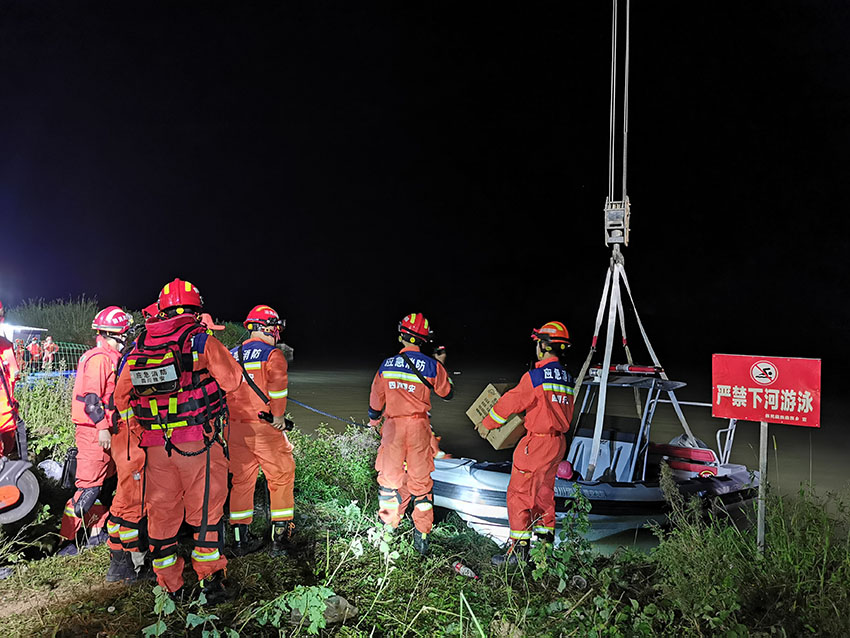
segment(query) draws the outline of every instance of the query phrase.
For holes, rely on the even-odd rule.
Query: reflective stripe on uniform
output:
[[[491,409],[489,413],[490,418],[494,420],[498,424],[502,425],[506,423],[507,419],[502,417],[496,413],[494,409]]]
[[[130,540],[139,537],[139,530],[135,529],[131,529],[123,532],[119,532],[119,536],[122,541]]]
[[[262,363],[263,362],[260,361],[256,362],[245,362],[244,366],[246,370],[261,370],[262,368]]]
[[[534,532],[538,534],[544,534],[553,533],[555,528],[554,527],[540,526],[535,526],[534,528]]]
[[[163,558],[154,559],[153,564],[154,569],[164,569],[171,566],[175,565],[177,561],[177,557],[176,553],[170,555]]]
[[[390,500],[379,499],[379,504],[382,509],[398,509],[399,505],[398,501],[394,499],[390,501]]]
[[[567,394],[571,395],[574,394],[573,388],[562,384],[552,383],[543,383],[543,389],[547,391],[558,392]]]
[[[199,356],[198,352],[194,351],[192,353],[193,362],[198,362],[199,358]]]
[[[217,549],[210,553],[202,553],[197,550],[193,550],[191,555],[192,559],[197,561],[204,562],[212,561],[220,559],[220,553]]]
[[[253,516],[253,509],[249,510],[241,511],[235,511],[231,512],[229,517],[231,521],[245,519]]]
[[[424,502],[420,502],[415,505],[415,508],[420,511],[427,511],[432,509],[433,507],[432,503],[425,501]]]
[[[529,530],[510,530],[510,538],[520,540],[531,539],[533,533]]]
[[[128,421],[130,418],[134,416],[133,412],[132,407],[128,407],[128,409],[123,411],[119,411],[120,416],[124,421]]]
[[[288,388],[280,391],[269,391],[269,397],[272,399],[279,399],[284,398],[288,396]]]
[[[120,525],[109,522],[107,522],[107,529],[109,534],[111,535],[118,534],[120,529]]]
[[[275,510],[271,510],[271,515],[272,519],[276,519],[291,518],[294,516],[294,508],[285,508],[287,509]]]
[[[66,515],[73,518],[78,518],[75,513],[72,506],[68,505],[67,504],[64,513]]]
[[[419,377],[414,374],[396,371],[384,371],[381,376],[386,379],[398,379],[413,382],[421,382]]]
[[[187,426],[189,425],[187,421],[183,420],[178,422],[168,423],[164,424],[154,423],[150,426],[152,430],[168,430],[181,427]]]

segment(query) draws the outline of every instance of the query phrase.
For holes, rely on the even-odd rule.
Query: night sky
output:
[[[565,320],[574,336],[576,364],[586,353],[607,265],[602,213],[607,188],[610,2],[521,3],[497,10],[493,3],[186,3],[25,2],[0,3],[0,297],[8,306],[30,297],[96,295],[102,303],[139,308],[153,301],[161,286],[176,275],[196,283],[215,317],[240,321],[253,304],[268,303],[284,313],[299,362],[373,363],[393,349],[396,323],[408,311],[425,311],[448,346],[468,365],[483,359],[525,360],[530,329],[552,319]],[[626,250],[626,267],[645,322],[661,359],[708,366],[710,352],[820,357],[837,370],[850,353],[847,186],[850,130],[850,3],[772,2],[634,2],[632,10],[629,194],[632,201],[632,243]]]

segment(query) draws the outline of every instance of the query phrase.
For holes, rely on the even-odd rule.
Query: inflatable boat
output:
[[[660,404],[673,403],[678,413],[682,406],[707,407],[711,404],[677,401],[672,393],[686,383],[643,375],[622,375],[607,378],[607,386],[642,393],[646,400],[637,402],[641,417],[605,415],[598,421],[593,409],[600,380],[598,375],[593,375],[584,382],[584,400],[573,423],[573,435],[565,462],[561,463],[555,483],[555,496],[558,525],[569,512],[577,488],[590,504],[588,540],[596,540],[626,531],[644,527],[651,523],[665,524],[669,507],[660,484],[661,464],[669,465],[677,488],[686,498],[697,497],[706,506],[732,512],[756,498],[760,476],[743,465],[729,463],[736,427],[735,419],[716,433],[717,452],[691,435],[678,437],[668,444],[650,443],[652,421]],[[509,534],[506,494],[511,470],[511,461],[493,463],[465,458],[435,459],[433,495],[435,505],[455,512],[477,531],[499,542],[506,542]],[[594,421],[602,424],[595,467],[588,464],[594,438]],[[661,399],[664,391],[671,399]]]

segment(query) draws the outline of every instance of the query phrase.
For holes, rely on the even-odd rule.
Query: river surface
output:
[[[821,428],[770,425],[768,473],[770,483],[784,493],[794,493],[803,482],[811,481],[819,491],[837,491],[847,487],[850,476],[850,429],[846,425],[847,406],[842,402],[826,398],[822,407]],[[435,399],[432,410],[432,427],[441,439],[441,448],[454,456],[494,461],[511,458],[512,450],[495,451],[487,441],[479,437],[465,412],[489,382],[517,382],[524,371],[492,368],[482,369],[462,369],[453,374],[455,397],[448,402]],[[328,413],[360,422],[365,421],[374,369],[300,370],[294,364],[290,372],[290,397]],[[731,461],[758,470],[759,424],[739,421]],[[712,418],[709,408],[685,406],[685,415],[695,435],[716,450],[716,431],[726,426],[727,421]],[[709,402],[711,393],[710,370],[707,366],[672,378],[689,382],[689,386],[676,393],[680,400]],[[671,406],[660,406],[652,425],[652,441],[666,443],[683,432]],[[322,422],[338,430],[346,425],[290,403],[289,409],[299,429],[310,431]],[[632,416],[635,412],[632,392],[610,389],[609,394],[610,413]],[[642,530],[637,536],[632,532],[607,539],[601,543],[601,551],[636,542],[641,547],[652,543],[651,536]]]

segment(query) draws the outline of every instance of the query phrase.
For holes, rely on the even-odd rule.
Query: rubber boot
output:
[[[294,532],[294,521],[282,521],[274,522],[272,526],[272,543],[269,554],[274,557],[280,557],[287,556],[289,552],[291,539]]]
[[[226,601],[230,597],[223,584],[224,574],[224,570],[220,570],[199,582],[202,588],[202,592],[206,599],[206,604],[214,606]]]
[[[241,557],[258,551],[263,546],[263,540],[254,536],[251,532],[247,524],[237,524],[233,526],[234,540],[234,544],[230,550],[230,554],[235,557]]]
[[[422,556],[427,555],[429,547],[428,534],[423,533],[414,528],[413,533],[413,545],[417,552]]]
[[[120,582],[129,583],[136,581],[136,573],[131,558],[127,555],[128,553],[121,550],[110,549],[110,564],[105,578],[106,582]]]
[[[526,540],[514,541],[504,554],[500,554],[492,557],[490,562],[494,565],[499,566],[507,564],[512,566],[521,563],[527,563],[529,555],[529,546]]]

